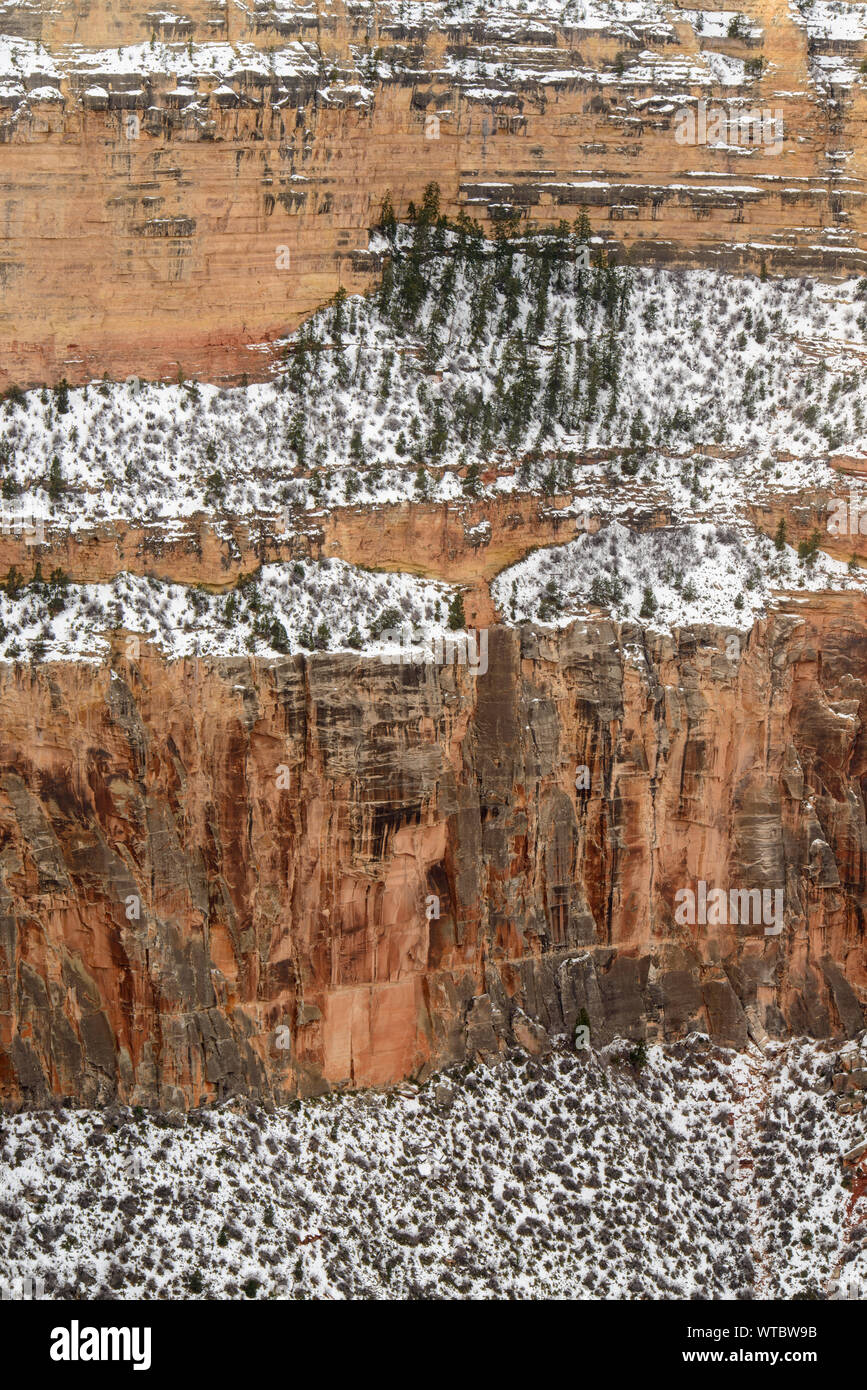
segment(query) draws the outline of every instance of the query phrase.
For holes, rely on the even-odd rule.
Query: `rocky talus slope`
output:
[[[48,1299],[460,1299],[863,1299],[867,1293],[867,1237],[862,1202],[853,1209],[854,1178],[839,1159],[857,1132],[853,1118],[837,1113],[830,1083],[836,1060],[831,1044],[800,1041],[735,1054],[694,1035],[684,1041],[642,1051],[623,1042],[589,1052],[558,1049],[536,1059],[515,1048],[497,1065],[460,1068],[429,1084],[323,1098],[280,1109],[237,1103],[179,1113],[153,1114],[113,1104],[97,1111],[62,1107],[5,1117],[0,1128],[0,1251],[8,1293]]]

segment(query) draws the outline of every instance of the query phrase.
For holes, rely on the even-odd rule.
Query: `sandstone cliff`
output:
[[[250,349],[286,332],[342,284],[352,291],[371,283],[367,232],[389,188],[400,214],[435,179],[450,216],[463,209],[489,223],[514,210],[542,224],[587,211],[595,229],[633,259],[839,271],[864,269],[863,58],[867,57],[867,29],[859,12],[829,18],[820,5],[753,0],[741,12],[687,11],[661,2],[622,10],[610,3],[467,6],[318,3],[309,6],[195,2],[176,12],[66,1],[0,7],[0,132],[3,199],[0,226],[0,386],[97,376],[258,375],[267,355]],[[702,100],[736,120],[751,109],[777,113],[782,123],[781,148],[729,138],[696,147],[676,140],[675,113]]]
[[[40,543],[4,509],[0,538],[0,1096],[39,1105],[51,1094],[174,1106],[245,1092],[279,1100],[336,1086],[382,1084],[517,1043],[535,1052],[584,1023],[593,1037],[672,1038],[699,1027],[729,1045],[794,1033],[855,1035],[867,1008],[864,926],[865,614],[855,487],[864,470],[863,295],[854,283],[819,288],[649,271],[617,333],[626,366],[601,404],[561,411],[572,433],[535,444],[536,406],[508,449],[488,428],[470,465],[459,411],[479,385],[477,335],[450,324],[447,347],[428,329],[439,280],[408,324],[355,302],[352,329],[323,312],[310,370],[274,372],[268,394],[179,385],[9,394],[0,442],[4,502],[53,505]],[[370,287],[385,254],[367,234],[388,189],[401,216],[435,182],[446,214],[552,223],[584,211],[615,258],[842,274],[863,269],[863,17],[764,0],[737,14],[586,0],[474,13],[462,5],[205,5],[167,12],[95,4],[0,6],[0,336],[0,387],[62,378],[271,375],[271,345],[335,291]],[[258,566],[300,572],[324,610],[320,562],[357,565],[358,594],[373,571],[423,575],[431,610],[460,584],[465,621],[490,627],[489,668],[384,663],[341,628],[331,654],[189,658],[196,623],[238,630],[228,650],[255,653],[263,633],[280,653],[330,645],[285,629],[247,585]],[[683,519],[767,530],[746,566],[724,563],[739,632],[678,620],[670,635],[602,617],[607,577],[568,608],[576,623],[543,629],[559,598],[585,561],[564,543],[613,525],[661,535],[702,578]],[[781,147],[680,144],[676,114],[702,101],[737,116],[757,105],[783,114]],[[678,893],[699,885],[782,894],[784,926],[677,920]],[[572,290],[545,285],[532,350],[549,385]],[[562,545],[520,613],[516,561]],[[343,334],[353,337],[353,403],[377,431],[330,408],[350,379]],[[107,585],[64,609],[67,580]],[[827,528],[846,471],[847,528]],[[157,650],[152,612],[186,644]],[[428,477],[428,443],[444,430],[450,446]],[[843,565],[811,568],[819,541]],[[486,302],[481,278],[452,296]]]
[[[492,628],[489,671],[474,680],[463,667],[400,666],[330,654],[275,662],[158,662],[0,668],[0,894],[0,1076],[4,1098],[34,1104],[52,1093],[181,1106],[241,1090],[281,1099],[341,1084],[382,1084],[462,1058],[496,1053],[506,1039],[544,1050],[548,1037],[588,1020],[594,1044],[615,1035],[669,1038],[699,1026],[730,1044],[791,1032],[853,1035],[863,1026],[867,979],[862,912],[866,831],[863,798],[867,677],[863,598],[829,595],[809,606],[782,606],[755,627],[739,661],[729,660],[721,630],[684,631],[674,639],[600,621],[551,632]],[[675,924],[675,892],[698,881],[784,889],[785,930],[773,937],[758,926],[692,927]],[[590,790],[576,790],[576,766],[589,768]]]

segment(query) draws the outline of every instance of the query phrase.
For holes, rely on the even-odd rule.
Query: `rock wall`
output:
[[[683,630],[675,639],[601,621],[552,632],[492,628],[487,673],[474,679],[464,666],[401,665],[327,654],[275,662],[165,663],[145,652],[139,664],[0,667],[0,1093],[6,1101],[38,1105],[51,1094],[183,1106],[241,1091],[276,1100],[342,1085],[382,1084],[477,1054],[490,1055],[515,1037],[534,1049],[588,1021],[593,1044],[613,1036],[672,1038],[700,1026],[730,1045],[785,1032],[854,1036],[864,1025],[867,973],[864,931],[867,666],[863,599],[828,595],[772,612],[737,650],[720,629]],[[677,892],[704,879],[710,887],[784,890],[784,927],[678,924]],[[589,770],[589,789],[575,787],[578,766]]]
[[[865,269],[863,37],[842,44],[781,0],[751,0],[742,37],[713,32],[712,18],[691,21],[675,6],[647,3],[645,20],[623,20],[614,4],[586,23],[544,5],[484,7],[483,14],[437,4],[191,5],[175,12],[103,1],[49,4],[0,5],[0,386],[108,375],[235,377],[263,373],[270,345],[343,284],[352,292],[369,285],[377,267],[368,252],[368,231],[389,189],[400,214],[437,180],[446,212],[467,211],[489,225],[511,210],[542,224],[585,212],[622,257],[835,273]],[[734,118],[752,109],[780,113],[783,142],[683,144],[676,137],[676,112],[702,101]]]
[[[862,1033],[847,1043],[831,1064],[831,1074],[827,1083],[835,1094],[837,1112],[843,1114],[860,1114],[864,1109],[864,1101],[867,1090],[867,1033]],[[867,1143],[855,1147],[857,1152],[844,1154],[844,1161],[855,1163],[867,1153]]]

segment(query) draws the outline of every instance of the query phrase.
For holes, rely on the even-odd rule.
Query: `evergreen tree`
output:
[[[54,399],[55,405],[58,415],[62,415],[69,412],[69,385],[65,378],[62,378],[54,389]]]
[[[592,237],[592,227],[586,211],[582,209],[578,216],[575,220],[573,225],[575,234],[579,243],[587,245]]]
[[[461,631],[465,629],[466,625],[466,621],[462,594],[458,591],[450,601],[448,613],[448,626],[450,630],[457,631]]]
[[[60,462],[58,456],[54,455],[51,461],[48,485],[48,494],[51,500],[55,501],[60,497],[63,492],[65,487]]]
[[[479,491],[480,469],[478,462],[474,461],[468,467],[466,474],[462,480],[462,489],[465,495],[474,497],[478,496]]]
[[[381,207],[379,219],[379,228],[389,240],[393,240],[396,234],[397,224],[389,189],[385,194]]]
[[[550,364],[542,403],[543,417],[547,423],[561,414],[562,396],[565,385],[565,334],[561,315],[558,320],[556,329],[554,350]]]

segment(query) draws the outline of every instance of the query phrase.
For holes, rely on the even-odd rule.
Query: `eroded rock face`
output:
[[[617,11],[559,22],[555,6],[456,8],[320,2],[302,7],[195,1],[171,13],[139,4],[65,2],[0,10],[0,34],[23,46],[0,72],[0,143],[3,171],[0,272],[0,387],[109,375],[232,377],[266,371],[270,357],[250,347],[280,339],[342,284],[351,292],[370,287],[379,269],[367,235],[389,189],[400,217],[434,180],[450,217],[466,211],[491,228],[509,208],[547,225],[585,212],[622,259],[772,270],[860,273],[865,269],[863,160],[864,90],[857,73],[867,40],[824,34],[821,16],[781,0],[746,5],[744,32],[732,35],[662,2],[625,21]],[[703,103],[733,121],[749,110],[781,122],[780,142],[678,138],[677,111]]]
[[[863,600],[825,594],[759,622],[738,652],[720,629],[692,629],[672,638],[598,620],[561,630],[492,628],[487,673],[474,679],[463,666],[388,665],[343,654],[277,661],[163,662],[0,668],[0,1085],[5,1100],[41,1104],[49,1094],[177,1106],[244,1091],[276,1100],[340,1085],[384,1084],[472,1055],[493,1055],[516,1038],[542,1052],[552,1036],[588,1022],[594,1045],[613,1036],[675,1037],[699,1026],[730,1045],[765,1033],[855,1034],[864,1026],[867,962],[861,908],[864,892],[867,663]],[[763,924],[678,923],[677,893],[703,880],[711,887],[784,890],[784,930],[771,936]],[[577,767],[589,769],[590,789],[576,788]]]

